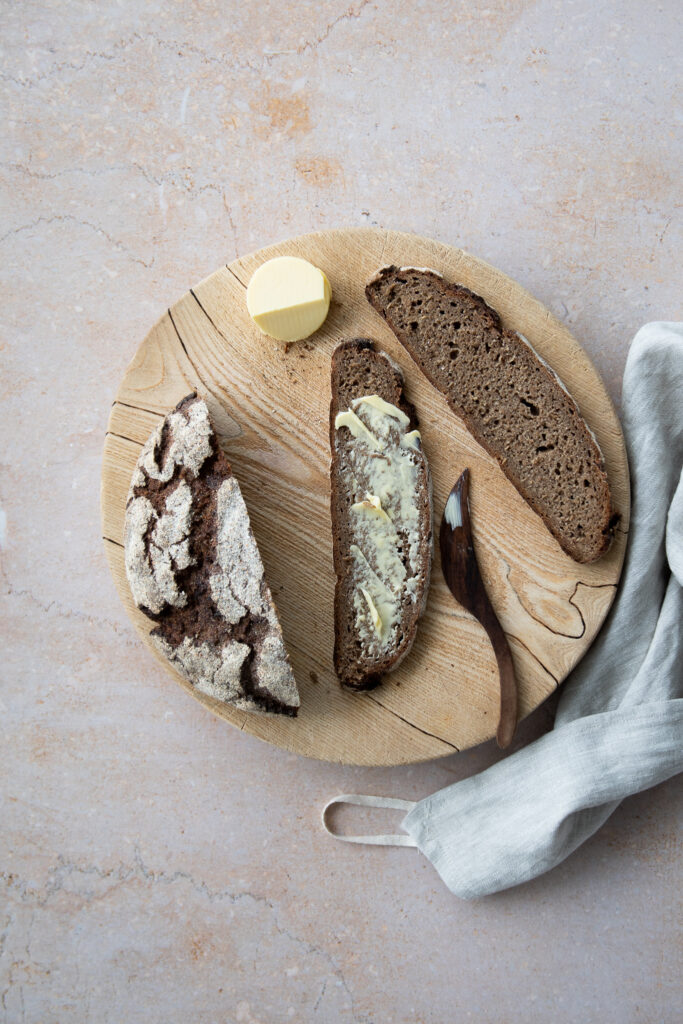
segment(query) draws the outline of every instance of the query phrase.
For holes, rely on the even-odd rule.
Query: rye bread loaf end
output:
[[[126,507],[124,538],[126,572],[135,603],[156,625],[150,636],[172,664],[198,691],[243,710],[295,715],[300,701],[276,612],[240,489],[227,459],[218,446],[206,404],[193,393],[184,398],[151,435],[142,450],[133,475]]]
[[[503,471],[542,520],[565,552],[581,564],[594,561],[608,549],[618,517],[614,512],[602,455],[577,406],[556,375],[520,334],[503,328],[497,313],[481,298],[464,287],[446,282],[441,275],[427,269],[389,266],[380,270],[368,283],[365,294],[419,366],[479,442],[499,462]]]

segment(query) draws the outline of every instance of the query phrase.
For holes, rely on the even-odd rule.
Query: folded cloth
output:
[[[490,894],[527,881],[560,863],[604,823],[622,799],[666,780],[683,768],[683,324],[659,322],[646,325],[637,333],[629,353],[623,382],[623,423],[631,469],[632,503],[629,545],[622,579],[608,623],[564,687],[553,731],[476,776],[454,784],[415,804],[402,822],[401,845],[416,845],[431,861],[449,888],[463,899]]]

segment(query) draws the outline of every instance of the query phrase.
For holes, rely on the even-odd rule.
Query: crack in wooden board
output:
[[[374,704],[381,707],[386,711],[405,722],[413,728],[434,739],[439,741],[450,748],[450,752],[459,752],[459,748],[442,737],[419,727],[415,722],[410,721],[402,715],[397,712],[392,710],[380,701],[374,693],[368,693],[367,696]]]

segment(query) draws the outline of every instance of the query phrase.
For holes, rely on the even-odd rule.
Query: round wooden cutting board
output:
[[[471,468],[472,526],[480,566],[494,606],[509,639],[520,689],[520,717],[529,713],[553,691],[590,646],[613,601],[624,557],[629,519],[629,469],[619,422],[602,382],[575,338],[538,302],[505,274],[459,249],[417,236],[371,229],[351,229],[309,234],[259,251],[218,270],[177,302],[148,334],[122,379],[110,417],[102,470],[102,524],[107,555],[118,591],[139,633],[157,655],[148,638],[153,624],[134,607],[125,574],[122,542],[126,495],[139,450],[159,420],[193,389],[206,400],[221,443],[243,491],[302,697],[298,719],[244,713],[197,693],[164,662],[180,684],[217,715],[267,741],[311,757],[352,764],[394,765],[436,758],[474,745],[495,735],[498,713],[498,680],[495,660],[483,628],[451,598],[436,557],[427,607],[410,656],[371,693],[354,694],[341,690],[333,671],[333,575],[329,501],[329,449],[330,355],[339,340],[356,336],[371,337],[404,368],[407,395],[416,407],[434,484],[434,524],[436,537],[448,492],[464,467]],[[364,297],[365,281],[383,264],[429,266],[480,294],[498,311],[505,325],[523,333],[566,383],[603,450],[615,505],[622,516],[613,547],[597,564],[581,566],[571,560],[418,369]],[[319,332],[305,342],[287,346],[264,337],[248,317],[244,289],[258,265],[277,255],[299,255],[323,269],[331,284],[333,297],[329,317]]]

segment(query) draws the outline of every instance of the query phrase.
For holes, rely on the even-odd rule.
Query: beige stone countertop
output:
[[[674,781],[624,802],[603,829],[556,870],[523,887],[468,904],[453,897],[417,850],[349,847],[325,837],[319,822],[321,804],[335,793],[353,791],[419,798],[489,765],[499,756],[492,744],[421,766],[375,770],[316,763],[270,747],[214,718],[172,681],[134,634],[107,571],[99,527],[99,476],[104,430],[116,386],[142,338],[168,305],[221,264],[273,241],[318,228],[369,225],[412,231],[466,248],[516,278],[566,323],[592,357],[617,404],[628,346],[637,328],[650,319],[680,319],[680,77],[680,6],[675,2],[562,0],[237,2],[7,1],[0,6],[2,324],[0,328],[0,588],[2,775],[0,942],[0,1019],[9,1022],[198,1022],[370,1024],[674,1022],[683,1016],[676,929],[680,906],[680,786]],[[522,725],[519,744],[546,731],[552,721],[552,701]]]

